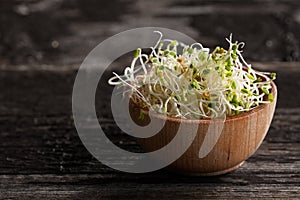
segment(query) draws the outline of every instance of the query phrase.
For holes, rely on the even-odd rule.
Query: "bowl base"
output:
[[[244,163],[244,161],[230,168],[224,170],[212,172],[203,173],[191,172],[175,172],[178,173],[191,176],[215,176],[225,174],[237,169],[238,168]]]

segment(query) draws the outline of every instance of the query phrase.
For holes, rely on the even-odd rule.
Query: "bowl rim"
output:
[[[225,121],[230,121],[237,120],[248,117],[248,116],[258,112],[273,104],[276,104],[277,100],[277,87],[273,80],[270,81],[272,87],[271,89],[271,93],[272,93],[274,97],[274,101],[270,103],[262,104],[246,112],[244,112],[240,114],[232,116],[226,116]],[[189,123],[212,123],[210,122],[215,121],[222,120],[217,118],[211,119],[213,118],[194,119],[195,118],[190,119],[186,119],[177,117],[173,117],[165,115],[158,113],[153,112],[152,114],[150,115],[160,119],[166,119],[166,121],[170,121],[182,123],[182,122]],[[131,101],[135,106],[135,107],[145,111],[145,109],[141,108],[142,107],[136,105],[135,103]],[[257,71],[258,75],[263,77],[265,75],[263,75]]]

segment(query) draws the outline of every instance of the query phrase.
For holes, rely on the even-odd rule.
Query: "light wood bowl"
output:
[[[213,176],[227,173],[236,169],[258,149],[267,133],[271,123],[275,109],[277,98],[277,90],[275,85],[272,81],[272,93],[274,97],[274,101],[269,104],[263,104],[252,110],[238,115],[226,118],[222,132],[216,144],[207,156],[203,158],[199,158],[199,151],[202,144],[211,119],[200,119],[188,120],[171,117],[167,117],[165,124],[161,131],[155,135],[149,138],[144,138],[138,139],[138,142],[146,152],[154,151],[163,147],[171,141],[175,135],[180,123],[193,124],[197,123],[199,128],[198,129],[197,134],[192,144],[182,156],[170,165],[167,168],[178,173],[203,176]],[[144,126],[150,122],[149,116],[145,115],[144,120],[139,120],[140,109],[131,100],[129,108],[132,119],[139,125]]]

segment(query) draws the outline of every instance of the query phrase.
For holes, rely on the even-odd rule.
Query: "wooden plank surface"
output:
[[[73,83],[76,73],[73,67],[66,67],[61,70],[49,67],[41,68],[13,66],[7,67],[2,66],[0,70],[0,152],[0,199],[20,198],[29,199],[56,199],[60,198],[73,199],[173,199],[243,198],[287,198],[296,199],[300,198],[300,96],[299,92],[300,84],[300,63],[255,63],[258,69],[277,72],[278,77],[276,81],[279,91],[278,106],[270,129],[267,136],[259,150],[239,169],[229,174],[215,177],[191,177],[178,175],[162,170],[156,172],[144,174],[129,174],[115,171],[103,165],[91,156],[82,144],[76,132],[73,122],[71,110],[71,96]],[[100,87],[96,97],[99,120],[104,130],[111,140],[123,148],[137,152],[142,151],[133,139],[121,133],[115,124],[109,111],[111,87]],[[107,72],[103,79],[104,83],[112,72]]]

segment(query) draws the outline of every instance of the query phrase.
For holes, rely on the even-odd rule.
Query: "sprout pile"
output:
[[[250,64],[246,63],[241,53],[245,43],[232,41],[232,36],[226,39],[229,44],[228,50],[217,46],[211,53],[208,48],[204,48],[200,43],[195,43],[191,45],[184,44],[175,40],[163,39],[162,33],[155,31],[161,36],[155,46],[151,48],[150,54],[145,53],[139,48],[135,51],[131,66],[126,68],[123,75],[119,75],[113,72],[114,76],[109,80],[109,84],[114,85],[122,85],[126,87],[134,103],[146,110],[152,110],[158,113],[170,116],[188,119],[198,118],[209,118],[223,116],[231,116],[251,110],[261,104],[269,103],[273,101],[271,80],[275,79],[276,73],[259,73],[253,70]]]

